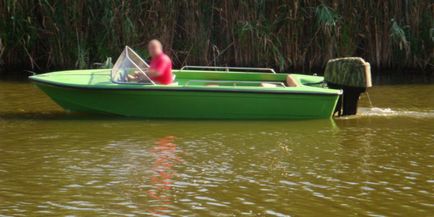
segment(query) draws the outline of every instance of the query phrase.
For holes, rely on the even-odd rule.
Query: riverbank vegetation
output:
[[[126,44],[137,50],[146,57],[146,42],[153,38],[159,38],[165,46],[167,52],[172,56],[177,67],[187,64],[200,65],[262,66],[273,67],[279,71],[292,70],[307,72],[315,68],[322,68],[329,58],[348,56],[361,56],[371,63],[374,69],[417,69],[427,71],[433,70],[434,26],[433,15],[434,7],[430,0],[397,1],[337,0],[324,1],[314,0],[277,1],[257,0],[242,0],[238,1],[224,0],[147,0],[67,0],[63,1],[45,0],[0,0],[0,64],[4,70],[14,68],[41,70],[65,68],[91,68],[95,62],[103,62],[108,57],[116,58]]]

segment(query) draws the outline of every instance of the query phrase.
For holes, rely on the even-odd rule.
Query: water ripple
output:
[[[382,108],[375,107],[371,108],[359,108],[359,115],[363,116],[384,117],[400,117],[419,118],[434,118],[434,110],[422,111],[400,110],[396,110],[389,108]]]
[[[362,108],[359,117],[332,120],[271,122],[263,121],[156,121],[81,117],[60,112],[58,107],[50,106],[49,99],[41,98],[42,94],[33,98],[39,107],[34,110],[23,101],[14,101],[11,105],[0,102],[0,215],[13,216],[57,216],[62,215],[89,216],[322,216],[429,216],[433,209],[433,193],[434,178],[432,174],[434,154],[433,114],[431,105],[426,106],[404,107],[409,99],[390,109],[385,104],[373,109]],[[373,100],[384,94],[382,90],[379,95],[371,94]],[[15,113],[14,108],[24,109]]]

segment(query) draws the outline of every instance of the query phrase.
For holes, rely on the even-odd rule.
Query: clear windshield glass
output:
[[[137,53],[133,51],[130,47],[126,46],[113,67],[111,72],[111,76],[112,82],[117,83],[147,83],[154,84],[154,82],[148,77],[146,73],[149,67],[149,66]],[[137,77],[139,79],[130,79]]]

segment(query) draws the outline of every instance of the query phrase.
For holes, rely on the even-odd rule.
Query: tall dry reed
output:
[[[434,26],[433,15],[434,7],[430,0],[395,1],[337,0],[324,1],[316,0],[278,0],[274,1],[262,0],[242,0],[238,1],[224,0],[147,0],[66,0],[62,1],[48,0],[0,0],[0,65],[10,67],[16,66],[44,70],[55,68],[84,68],[91,67],[92,63],[104,61],[108,57],[116,58],[125,44],[139,51],[141,55],[146,56],[146,42],[152,38],[158,38],[162,40],[168,53],[173,57],[176,66],[188,64],[213,65],[264,66],[273,67],[281,71],[287,70],[310,71],[314,68],[322,68],[328,59],[343,56],[361,56],[378,68],[404,68],[433,69]]]

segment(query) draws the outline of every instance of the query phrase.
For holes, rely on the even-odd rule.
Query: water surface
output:
[[[330,120],[296,121],[164,121],[83,115],[66,113],[41,92],[27,82],[0,82],[0,216],[140,216],[144,215],[167,216],[396,216],[430,216],[434,211],[433,176],[434,148],[434,85],[399,85],[377,86],[370,90],[371,106],[366,95],[362,97],[360,116]]]

